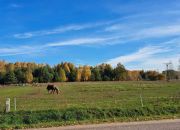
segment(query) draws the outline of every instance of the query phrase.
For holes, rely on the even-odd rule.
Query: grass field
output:
[[[74,107],[93,108],[113,108],[120,107],[122,108],[137,107],[141,106],[140,94],[142,97],[144,107],[145,106],[155,106],[176,105],[180,105],[180,82],[168,82],[170,83],[164,82],[82,82],[80,83],[58,83],[57,85],[61,91],[59,95],[52,95],[48,94],[46,88],[46,84],[42,84],[38,87],[27,86],[21,87],[16,86],[16,87],[10,86],[12,87],[4,87],[0,88],[0,104],[1,108],[0,109],[2,112],[6,97],[11,97],[11,107],[13,111],[13,98],[17,98],[17,110],[37,110],[58,109],[62,109]]]
[[[91,82],[69,83],[58,83],[56,84],[59,88],[61,92],[57,95],[48,94],[46,88],[47,84],[39,84],[39,87],[35,87],[30,85],[24,86],[8,86],[0,87],[0,129],[9,129],[33,127],[44,127],[65,125],[72,124],[87,123],[91,122],[118,121],[144,120],[151,119],[176,118],[180,118],[180,82],[144,82]],[[11,108],[12,112],[8,113],[3,113],[5,106],[5,101],[7,97],[11,99]],[[17,112],[14,111],[14,104],[13,100],[15,97],[17,100]],[[141,94],[142,100],[142,104],[140,96]]]

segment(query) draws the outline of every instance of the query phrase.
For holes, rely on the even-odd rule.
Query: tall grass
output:
[[[121,118],[136,118],[142,116],[164,115],[172,115],[179,114],[180,112],[180,107],[176,106],[167,106],[165,107],[149,107],[129,108],[114,108],[110,109],[94,108],[73,108],[61,110],[52,110],[32,111],[22,111],[6,113],[7,114],[1,113],[0,116],[0,127],[1,129],[10,128],[20,128],[23,126],[27,126],[27,127],[34,124],[45,123],[59,122],[60,123],[71,121],[76,121],[91,120],[100,119]]]

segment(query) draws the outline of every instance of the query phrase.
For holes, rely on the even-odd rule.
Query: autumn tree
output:
[[[13,63],[9,63],[7,64],[6,65],[6,72],[13,71],[14,71],[14,64]]]
[[[81,77],[83,68],[81,67],[80,67],[76,69],[76,81],[81,81]]]
[[[166,78],[164,74],[158,74],[157,77],[158,80],[165,80]]]
[[[21,63],[22,62],[16,62],[14,65],[15,69],[19,69],[20,68],[21,69],[22,68]]]
[[[66,73],[70,73],[70,69],[67,62],[66,62],[61,65],[64,67],[62,67]]]
[[[132,70],[134,71],[127,71],[127,76],[128,74],[127,79],[129,80],[138,81],[136,80],[141,80],[141,78],[140,71],[136,70]]]
[[[65,82],[67,79],[66,80],[66,75],[64,69],[60,68],[59,73],[58,71],[59,78],[61,82]]]
[[[146,74],[146,79],[149,80],[153,81],[158,80],[158,75],[159,73],[155,71],[147,71]]]
[[[6,62],[4,61],[0,61],[0,73],[5,73],[6,71]]]
[[[33,76],[31,70],[27,70],[25,73],[25,79],[27,83],[32,83],[33,79]]]
[[[70,72],[76,69],[75,65],[69,62],[68,65],[68,66],[70,70]]]
[[[6,72],[6,62],[4,61],[0,61],[0,84],[4,84],[4,79]]]
[[[164,80],[164,75],[165,71],[161,73],[154,71],[127,71],[123,65],[119,64],[114,68],[109,64],[102,64],[94,67],[92,66],[84,66],[76,67],[73,63],[67,62],[61,63],[54,66],[53,67],[47,64],[38,64],[31,62],[22,62],[8,63],[4,61],[0,61],[0,84],[21,83],[25,83],[38,82],[42,83],[49,82],[58,82],[71,81],[69,82],[76,81],[101,81],[124,80],[128,80],[126,79],[133,80]],[[168,74],[171,74],[171,78],[179,79],[178,78],[178,71],[170,70],[169,70]]]
[[[91,75],[91,71],[89,66],[84,66],[82,70],[82,72],[81,77],[82,81],[88,81],[90,79]]]

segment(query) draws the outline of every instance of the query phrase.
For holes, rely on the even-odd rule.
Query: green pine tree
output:
[[[10,71],[6,73],[4,81],[5,81],[5,84],[13,84],[17,83],[17,79],[13,71]]]

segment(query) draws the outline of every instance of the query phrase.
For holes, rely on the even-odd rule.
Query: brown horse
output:
[[[49,83],[47,87],[48,93],[54,94],[56,91],[56,94],[59,94],[59,89],[55,86],[50,84]]]

